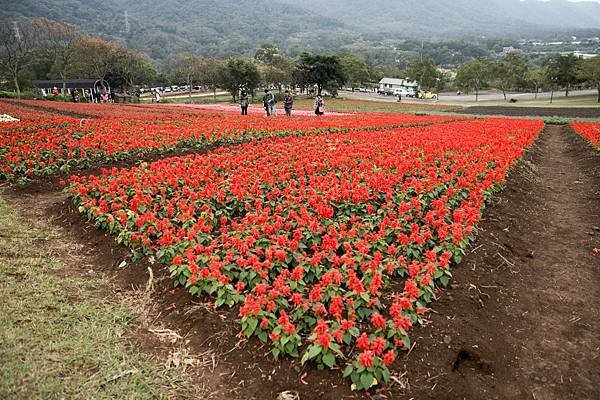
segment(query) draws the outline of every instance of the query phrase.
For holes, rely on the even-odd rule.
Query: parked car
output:
[[[172,92],[172,88],[167,86],[167,87],[164,88],[164,92],[167,93],[168,93]]]
[[[394,89],[390,88],[382,88],[378,89],[378,94],[385,95],[393,95],[394,93]]]
[[[432,99],[437,100],[438,98],[438,94],[430,91],[420,91],[418,95],[418,98],[423,99]]]

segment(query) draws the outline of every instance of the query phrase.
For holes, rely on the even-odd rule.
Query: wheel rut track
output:
[[[452,288],[441,293],[439,301],[433,303],[432,325],[417,330],[415,350],[403,360],[407,371],[414,377],[409,391],[400,392],[392,398],[439,399],[587,399],[600,398],[600,267],[600,255],[594,255],[593,248],[600,248],[600,153],[596,152],[567,126],[547,126],[532,150],[511,174],[505,191],[497,195],[484,213],[477,239],[461,264],[455,268]]]

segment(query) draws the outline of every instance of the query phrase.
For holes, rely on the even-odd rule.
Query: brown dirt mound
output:
[[[454,112],[461,113],[479,115],[498,115],[518,117],[525,116],[548,117],[556,116],[556,117],[579,118],[600,118],[600,107],[582,107],[576,108],[566,107],[562,108],[556,107],[529,107],[507,106],[472,106]]]

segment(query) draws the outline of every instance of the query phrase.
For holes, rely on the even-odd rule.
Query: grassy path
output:
[[[36,222],[35,226],[24,220],[0,198],[0,399],[7,399],[158,399],[171,397],[172,386],[177,383],[172,377],[173,373],[165,370],[148,357],[130,350],[127,331],[135,322],[126,308],[113,298],[104,300],[102,290],[106,282],[100,279],[84,279],[64,276],[64,266],[57,258],[53,232],[42,222]]]

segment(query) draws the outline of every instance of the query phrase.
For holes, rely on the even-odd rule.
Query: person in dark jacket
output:
[[[269,90],[267,89],[265,89],[265,94],[263,98],[263,105],[266,112],[266,115],[267,117],[271,115],[270,113],[270,109],[268,101],[268,96]]]
[[[289,90],[285,90],[285,95],[283,100],[284,108],[286,116],[290,116],[292,115],[292,111],[294,100],[294,99]]]
[[[243,90],[240,95],[240,99],[241,113],[243,115],[248,115],[248,112],[249,100],[247,92],[244,90]]]
[[[320,116],[324,114],[325,108],[324,100],[320,92],[317,96],[315,99],[314,107],[315,111],[315,114]]]

